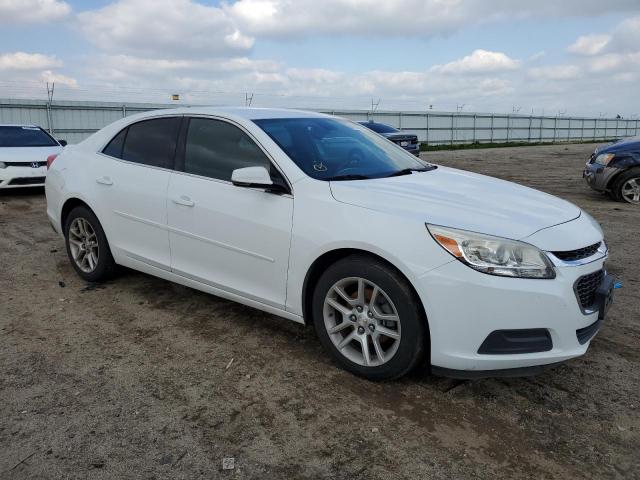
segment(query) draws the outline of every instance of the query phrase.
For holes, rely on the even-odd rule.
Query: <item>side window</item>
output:
[[[255,166],[263,166],[270,171],[270,164],[269,160],[258,146],[241,129],[222,121],[199,118],[192,118],[189,123],[186,142],[184,168],[185,172],[222,180],[230,181],[233,169]]]
[[[124,140],[126,136],[127,128],[125,128],[118,133],[107,145],[103,150],[102,153],[117,158],[122,158],[122,151]]]
[[[146,165],[167,168],[173,168],[173,161],[176,151],[177,139],[181,117],[169,117],[142,121],[129,126],[122,152],[122,159]]]

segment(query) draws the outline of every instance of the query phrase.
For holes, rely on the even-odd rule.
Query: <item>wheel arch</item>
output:
[[[337,248],[326,252],[319,256],[311,265],[307,271],[304,279],[302,293],[302,307],[303,317],[305,324],[309,324],[312,317],[312,298],[314,289],[321,275],[329,266],[342,259],[355,254],[366,256],[376,260],[384,264],[395,271],[405,279],[420,307],[421,313],[426,326],[427,340],[430,343],[430,332],[428,318],[423,301],[408,276],[399,268],[391,262],[383,257],[369,251],[356,248]]]
[[[610,192],[614,199],[620,200],[619,196],[617,191],[620,186],[619,183],[622,177],[627,173],[632,170],[636,171],[640,171],[640,164],[633,164],[621,170],[614,175],[609,179],[605,188],[606,191]]]
[[[93,208],[87,203],[83,200],[77,197],[71,197],[66,199],[62,207],[60,217],[61,224],[60,224],[63,234],[64,234],[65,227],[68,216],[73,209],[79,206],[87,207],[93,214],[97,216]]]
[[[616,183],[622,175],[632,169],[640,168],[640,155],[634,156],[629,155],[624,157],[622,162],[618,165],[614,166],[620,170],[609,178],[605,187],[606,190],[610,190],[616,187]]]

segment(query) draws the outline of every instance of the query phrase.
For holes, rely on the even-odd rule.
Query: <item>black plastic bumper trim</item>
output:
[[[592,339],[596,334],[599,330],[603,322],[603,319],[598,319],[593,323],[586,327],[576,330],[576,336],[580,344],[583,345]]]
[[[450,378],[464,380],[470,380],[488,378],[530,377],[540,374],[545,370],[556,366],[563,362],[555,362],[555,363],[525,367],[505,369],[489,370],[458,370],[435,366],[431,366],[431,373],[434,375]]]
[[[489,334],[478,350],[478,354],[497,355],[503,355],[533,353],[543,352],[552,350],[553,346],[551,337],[549,331],[543,328],[537,328],[533,329],[497,330]]]

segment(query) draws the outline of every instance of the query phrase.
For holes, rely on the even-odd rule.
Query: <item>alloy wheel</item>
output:
[[[69,229],[68,241],[72,257],[79,269],[86,273],[90,273],[94,271],[97,266],[99,257],[99,247],[96,232],[92,225],[85,218],[79,217],[73,220]]]
[[[621,191],[621,195],[623,199],[629,203],[636,204],[640,203],[640,177],[628,179],[622,186]]]
[[[330,339],[339,352],[354,363],[369,367],[379,366],[391,360],[397,352],[401,337],[401,325],[398,313],[390,298],[382,289],[372,282],[360,277],[349,277],[336,282],[329,290],[325,298],[323,308],[324,323]]]

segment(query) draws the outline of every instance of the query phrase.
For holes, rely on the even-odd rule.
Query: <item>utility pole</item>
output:
[[[250,107],[254,96],[254,92],[249,95],[249,93],[245,93],[245,106]]]
[[[371,107],[371,112],[373,115],[376,111],[381,101],[380,97],[375,103],[373,97],[371,100],[372,109]]]
[[[54,92],[55,86],[55,82],[52,82],[51,85],[46,81],[47,95],[46,111],[47,115],[48,129],[50,135],[54,137],[54,131],[52,117],[52,103]]]

